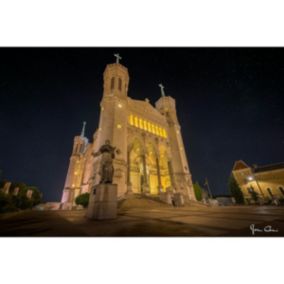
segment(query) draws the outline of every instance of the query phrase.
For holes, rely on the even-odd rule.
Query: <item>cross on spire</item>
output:
[[[118,53],[113,55],[116,57],[116,64],[119,64],[119,62],[122,58]]]
[[[161,90],[161,94],[164,98],[165,94],[164,87],[161,82],[158,86],[159,86]]]
[[[79,136],[84,137],[85,137],[85,131],[86,121],[84,121],[83,123],[82,132],[81,130],[81,135]]]

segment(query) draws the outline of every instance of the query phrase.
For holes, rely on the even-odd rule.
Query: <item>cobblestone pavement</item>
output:
[[[199,205],[181,208],[173,208],[169,206],[159,206],[156,208],[120,208],[118,218],[114,220],[102,221],[92,221],[85,219],[85,210],[71,211],[28,211],[10,214],[5,214],[0,217],[0,236],[107,236],[253,236],[252,231],[250,228],[254,223],[255,232],[255,236],[284,236],[284,207],[279,207],[265,206],[261,207],[253,206],[207,207]]]

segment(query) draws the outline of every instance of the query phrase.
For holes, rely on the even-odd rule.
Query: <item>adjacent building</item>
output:
[[[266,201],[278,199],[279,200],[284,199],[284,163],[273,164],[264,166],[255,166],[249,167],[244,161],[240,160],[235,162],[232,173],[240,187],[244,196],[246,203],[252,203],[256,195],[259,199]]]

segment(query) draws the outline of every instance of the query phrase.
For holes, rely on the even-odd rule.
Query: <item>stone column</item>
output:
[[[131,150],[128,150],[127,153],[127,194],[132,193],[132,186],[130,178],[131,163],[130,158],[130,154]]]
[[[161,178],[160,169],[159,159],[160,158],[156,157],[156,164],[157,170],[158,186],[158,192],[159,194],[162,190]]]
[[[143,183],[142,187],[144,195],[145,193],[149,193],[148,179],[147,177],[146,162],[146,156],[144,152],[141,157],[142,157],[143,170],[143,174],[144,178],[143,179]]]
[[[171,183],[171,184],[174,190],[175,189],[176,191],[176,187],[173,173],[172,165],[171,161],[168,161],[168,167]]]

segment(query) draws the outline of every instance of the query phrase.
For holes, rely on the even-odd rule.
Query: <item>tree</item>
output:
[[[239,186],[233,175],[231,175],[229,179],[229,190],[231,194],[235,199],[237,204],[244,204],[244,199],[243,194],[240,187]]]
[[[196,199],[198,200],[196,201],[201,201],[202,199],[202,192],[204,189],[200,186],[198,182],[195,182],[193,185],[194,190]]]
[[[0,194],[0,212],[5,213],[5,212],[16,211],[20,209],[24,210],[25,209],[30,209],[41,202],[42,195],[37,187],[33,186],[28,186],[24,183],[12,183],[10,193],[6,194],[1,191]],[[13,195],[13,191],[17,186],[19,190],[17,195]],[[32,193],[31,198],[28,198],[27,195],[28,190],[32,190]]]
[[[18,210],[14,203],[13,202],[12,197],[8,194],[3,193],[5,192],[0,191],[0,213],[3,213],[10,212]]]
[[[77,205],[81,205],[85,208],[87,207],[89,202],[89,198],[90,194],[88,193],[84,193],[78,196],[77,197],[75,200],[75,202]]]

